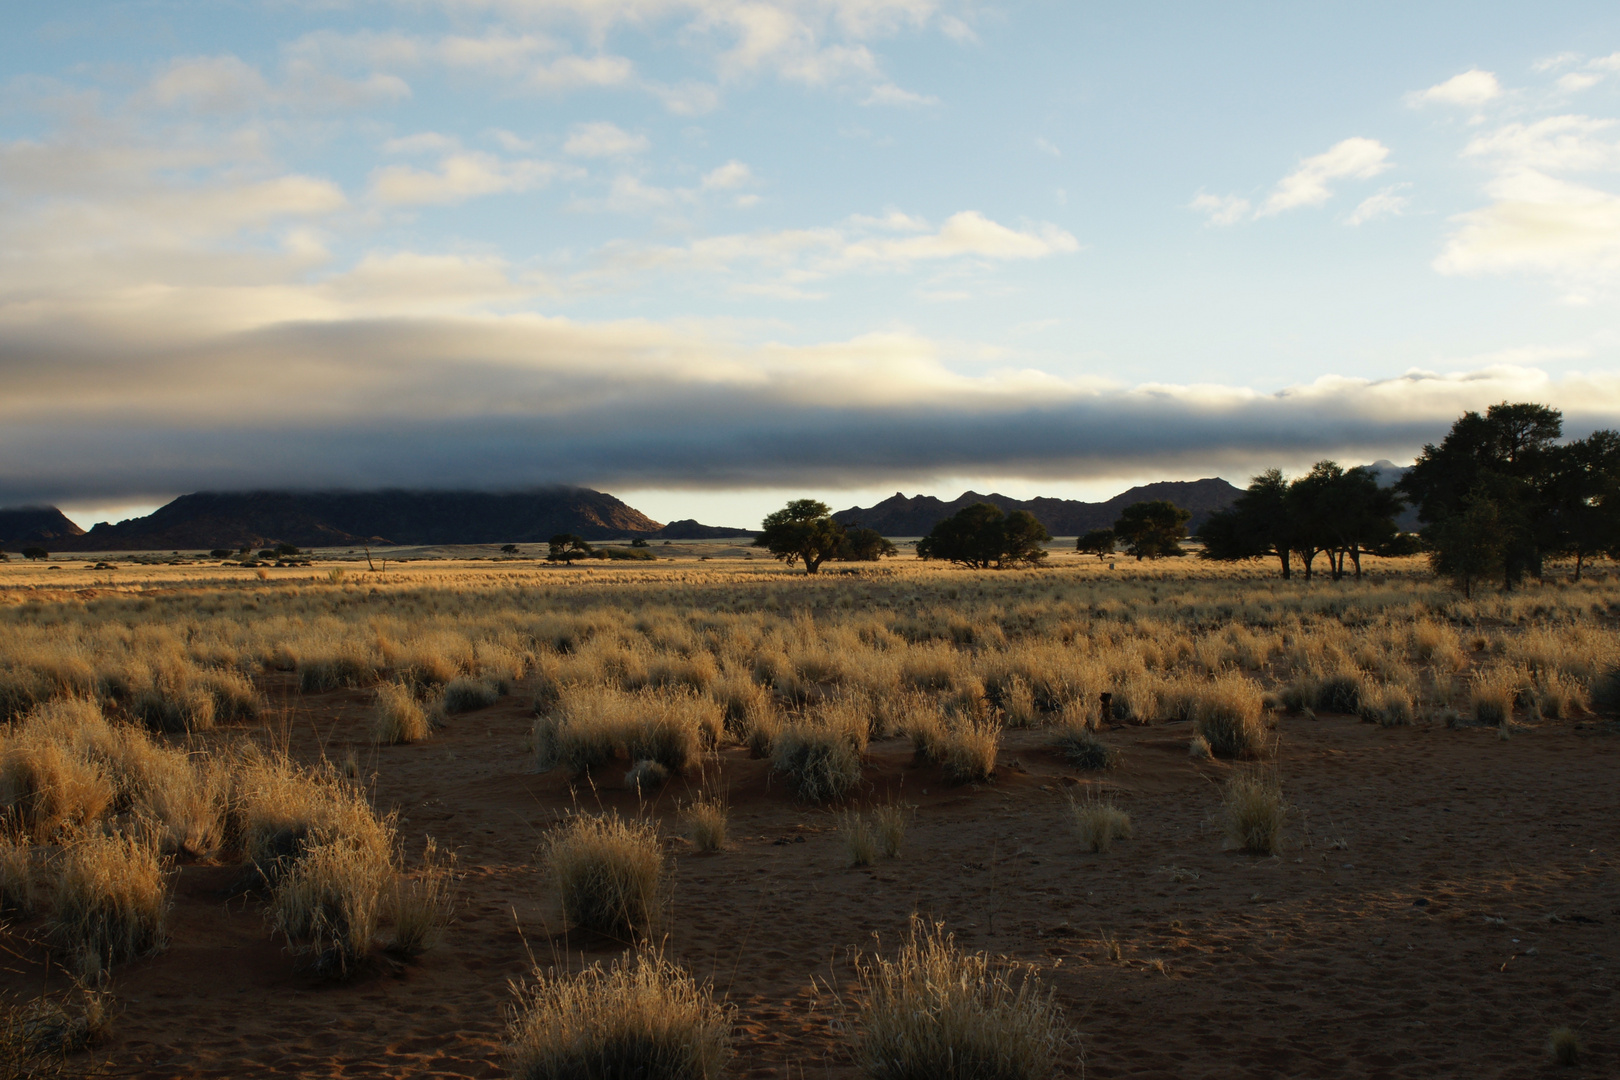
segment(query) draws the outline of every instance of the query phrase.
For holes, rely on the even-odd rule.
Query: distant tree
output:
[[[1467,598],[1471,598],[1473,588],[1479,581],[1501,574],[1505,560],[1507,536],[1502,528],[1499,507],[1484,493],[1464,498],[1455,510],[1427,528],[1423,534],[1430,547],[1430,564],[1436,573],[1451,579]]]
[[[1251,479],[1250,485],[1230,506],[1211,515],[1199,529],[1198,534],[1204,545],[1200,558],[1221,561],[1236,561],[1272,556],[1279,558],[1283,579],[1291,579],[1292,524],[1287,501],[1289,484],[1279,469],[1271,469]]]
[[[1605,429],[1562,447],[1557,455],[1551,488],[1559,551],[1575,557],[1575,580],[1580,581],[1585,561],[1598,553],[1620,554],[1620,433]]]
[[[876,529],[856,526],[846,528],[845,534],[833,558],[837,561],[851,562],[880,561],[882,557],[897,555],[899,550]]]
[[[763,521],[761,535],[754,540],[752,546],[769,549],[774,557],[790,566],[802,560],[808,574],[817,573],[825,560],[835,555],[844,539],[844,526],[832,519],[830,507],[816,499],[791,500],[786,507],[767,516]]]
[[[934,525],[928,536],[916,542],[916,552],[919,559],[942,559],[971,568],[1006,568],[1023,564],[1035,564],[1048,555],[1043,544],[1051,538],[1044,526],[1030,513],[1020,510],[1007,515],[991,503],[977,503]]]
[[[632,539],[631,543],[631,547],[636,548],[646,548],[650,546],[647,540],[642,537],[637,537]]]
[[[1094,529],[1077,538],[1076,550],[1081,553],[1095,554],[1099,560],[1115,553],[1116,547],[1116,535],[1112,529]]]
[[[34,561],[41,561],[49,559],[49,553],[46,549],[36,546],[29,546],[23,548],[20,553],[27,559]]]
[[[259,550],[256,557],[262,560],[272,560],[276,558],[277,552],[272,547]]]
[[[570,566],[575,559],[592,557],[594,553],[592,546],[580,537],[569,533],[553,535],[548,542],[548,561],[556,562],[561,561]]]
[[[516,544],[508,543],[501,546],[500,551],[505,554],[512,555],[519,554],[520,550]]]
[[[1125,508],[1116,522],[1113,530],[1119,542],[1124,544],[1126,553],[1138,559],[1185,555],[1178,542],[1186,537],[1186,525],[1192,514],[1163,499],[1137,503]]]
[[[283,542],[277,544],[274,554],[279,557],[298,555],[302,554],[300,548],[290,543]]]

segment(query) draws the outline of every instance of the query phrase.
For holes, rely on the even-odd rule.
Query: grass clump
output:
[[[513,1074],[521,1080],[717,1080],[730,1056],[732,1009],[715,999],[712,990],[648,945],[604,968],[598,962],[573,975],[554,969],[535,970],[532,982],[512,985],[516,1001],[509,1014],[507,1055]]]
[[[1406,726],[1412,723],[1414,711],[1411,695],[1402,687],[1388,685],[1379,687],[1364,687],[1361,693],[1356,713],[1364,721],[1378,724],[1383,727]]]
[[[1224,831],[1229,842],[1239,850],[1254,854],[1273,855],[1280,849],[1287,808],[1283,800],[1280,782],[1275,775],[1256,769],[1246,769],[1233,776],[1226,786],[1223,797]]]
[[[1087,727],[1069,727],[1059,734],[1056,744],[1069,764],[1077,768],[1089,770],[1103,770],[1113,768],[1118,764],[1118,753],[1098,739]]]
[[[726,840],[728,821],[728,808],[722,799],[712,796],[705,796],[697,799],[688,806],[685,813],[689,837],[697,851],[714,852],[723,849]]]
[[[404,681],[380,684],[376,690],[372,732],[374,742],[387,745],[413,743],[424,739],[431,733],[427,713]]]
[[[869,731],[866,719],[853,709],[835,707],[783,726],[772,740],[771,756],[773,769],[789,778],[798,796],[810,802],[832,802],[842,800],[860,784],[862,757],[868,743]]]
[[[941,764],[946,782],[956,784],[988,781],[994,775],[1002,727],[997,720],[986,718],[963,718],[954,723],[948,724],[935,744],[932,753]]]
[[[449,923],[454,908],[455,854],[441,851],[430,837],[426,842],[421,866],[415,874],[398,876],[386,906],[393,929],[388,944],[389,951],[402,956],[417,956],[431,948]]]
[[[671,773],[680,774],[698,759],[705,747],[715,745],[725,731],[722,706],[687,689],[648,688],[633,693],[606,686],[570,684],[558,688],[556,706],[536,717],[534,743],[538,766],[543,771],[560,766],[578,775],[617,758],[655,761]]]
[[[628,771],[625,778],[626,787],[644,794],[656,791],[666,783],[669,777],[669,770],[657,761],[652,759],[642,759],[635,762]]]
[[[1524,683],[1521,673],[1512,668],[1499,666],[1478,672],[1473,681],[1470,694],[1470,707],[1475,722],[1482,725],[1499,727],[1511,723],[1517,696]]]
[[[839,831],[851,867],[863,867],[871,864],[875,861],[881,840],[872,821],[858,811],[849,811],[839,816]]]
[[[341,838],[306,849],[276,886],[271,903],[275,929],[297,944],[299,951],[310,958],[310,966],[319,974],[341,977],[349,974],[373,952],[385,901],[395,883],[396,871],[391,851],[380,851],[358,839]]]
[[[560,900],[564,916],[574,926],[621,938],[649,934],[659,919],[666,886],[666,875],[656,826],[646,822],[627,821],[614,814],[604,816],[576,815],[552,831],[545,843],[545,861]]]
[[[891,803],[875,807],[872,812],[873,824],[886,858],[898,858],[901,851],[905,835],[913,814],[913,807],[902,803]]]
[[[441,716],[457,715],[489,707],[497,703],[504,692],[503,688],[493,680],[477,677],[460,677],[452,680],[443,686],[436,697],[433,708],[435,714]]]
[[[68,843],[55,862],[46,919],[46,932],[53,945],[67,952],[80,976],[92,977],[117,964],[156,953],[164,947],[169,898],[164,864],[151,837],[128,833],[87,835]]]
[[[1078,837],[1085,848],[1094,853],[1107,853],[1116,839],[1129,839],[1132,835],[1132,824],[1129,814],[1118,807],[1112,798],[1093,793],[1082,800],[1071,800],[1070,807]]]
[[[1243,676],[1227,675],[1213,680],[1201,689],[1192,705],[1192,712],[1198,734],[1206,740],[1213,754],[1221,757],[1238,758],[1259,756],[1265,745],[1265,728],[1262,720],[1263,696],[1258,685]]]
[[[1060,1008],[1032,970],[1008,960],[992,961],[985,953],[963,953],[941,923],[928,924],[914,914],[907,939],[893,960],[879,956],[857,959],[857,972],[865,994],[854,1035],[856,1057],[864,1073],[875,1080],[1034,1080],[1052,1075],[1069,1040]]]
[[[1556,1065],[1567,1067],[1578,1064],[1581,1056],[1581,1045],[1575,1032],[1567,1026],[1562,1026],[1553,1030],[1549,1036],[1548,1053]]]

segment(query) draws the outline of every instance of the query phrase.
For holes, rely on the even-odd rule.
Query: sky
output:
[[[588,486],[612,492],[653,517],[747,526],[795,496],[863,506],[896,492],[1106,498],[1137,482],[1303,470],[1317,459],[1407,462],[1464,410],[1529,399],[1563,409],[1568,435],[1620,424],[1620,4],[1340,3],[1226,5],[940,0],[10,0],[0,48],[0,505],[57,503],[83,524],[133,515],[193,489]]]

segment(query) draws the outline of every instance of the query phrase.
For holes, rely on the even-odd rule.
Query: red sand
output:
[[[1381,729],[1334,717],[1282,721],[1281,774],[1293,812],[1285,854],[1271,859],[1224,851],[1215,817],[1226,764],[1189,762],[1184,724],[1104,732],[1125,756],[1108,774],[1077,774],[1045,747],[1042,732],[1009,733],[994,784],[950,789],[897,739],[874,746],[866,776],[876,799],[895,793],[919,806],[901,859],[848,870],[832,812],[799,804],[741,749],[721,755],[731,806],[731,843],[723,854],[698,855],[680,838],[676,807],[690,792],[679,779],[648,807],[665,821],[675,878],[667,950],[719,986],[737,1009],[735,1076],[852,1077],[832,1002],[812,982],[847,984],[850,947],[896,943],[912,911],[945,920],[963,944],[1040,963],[1081,1034],[1085,1077],[1436,1077],[1611,1076],[1620,1065],[1616,988],[1620,956],[1620,878],[1616,875],[1620,738],[1594,725],[1547,725],[1500,742],[1494,729]],[[440,946],[410,966],[385,966],[338,985],[306,975],[270,932],[261,902],[226,894],[237,867],[180,866],[167,952],[115,970],[112,1038],[80,1063],[111,1077],[499,1076],[507,983],[530,970],[530,958],[610,959],[617,944],[561,930],[535,854],[547,826],[569,805],[637,810],[616,769],[594,789],[533,772],[523,745],[530,723],[525,695],[459,718],[423,744],[373,750],[366,737],[367,693],[341,692],[296,699],[294,754],[356,755],[414,852],[426,834],[459,851],[465,876],[456,920]],[[1070,830],[1065,800],[1076,784],[1106,784],[1132,815],[1136,835],[1105,855],[1082,854]],[[2,987],[20,994],[63,983],[42,964],[35,922],[12,925]],[[1551,1028],[1575,1027],[1588,1052],[1577,1070],[1555,1070],[1544,1049]],[[1117,936],[1123,959],[1106,959],[1099,933]]]

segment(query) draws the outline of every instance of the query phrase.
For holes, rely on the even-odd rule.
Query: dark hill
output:
[[[759,534],[752,530],[703,525],[694,519],[683,519],[668,524],[654,533],[650,534],[649,539],[687,540],[736,539],[750,539]]]
[[[0,550],[18,551],[25,546],[38,546],[48,548],[60,545],[62,541],[84,535],[84,531],[54,507],[21,507],[0,510]]]
[[[975,503],[988,502],[1007,512],[1024,509],[1034,515],[1054,536],[1076,536],[1093,529],[1111,528],[1124,508],[1141,501],[1167,500],[1193,513],[1188,532],[1194,531],[1213,511],[1225,508],[1242,492],[1223,479],[1213,478],[1187,482],[1160,482],[1134,487],[1106,502],[1094,503],[1053,498],[1018,500],[995,494],[983,495],[970,491],[949,503],[927,495],[908,498],[900,493],[869,508],[851,508],[832,515],[841,522],[874,528],[886,536],[926,536],[938,522]]]
[[[542,543],[559,532],[573,533],[589,540],[656,534],[662,526],[611,495],[583,488],[555,487],[510,493],[450,491],[300,492],[200,493],[179,497],[150,515],[113,525],[102,522],[83,535],[55,543],[60,550],[165,550],[256,547],[284,541],[302,547],[358,546],[363,544],[428,545],[505,542]]]

